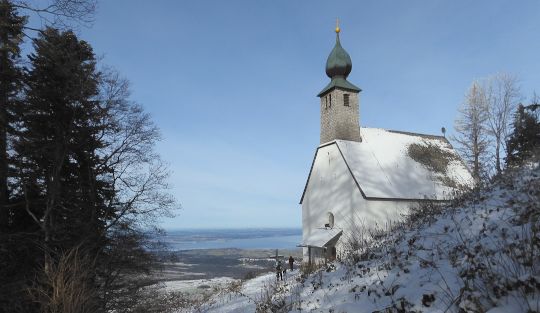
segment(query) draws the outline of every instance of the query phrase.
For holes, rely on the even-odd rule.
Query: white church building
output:
[[[382,227],[403,217],[411,207],[425,201],[445,202],[451,199],[459,189],[473,186],[473,179],[467,168],[444,136],[429,135],[375,128],[359,127],[359,94],[361,89],[346,80],[352,69],[352,60],[340,43],[339,26],[336,30],[336,43],[327,60],[326,73],[332,81],[319,93],[321,117],[320,144],[316,151],[300,202],[302,209],[303,238],[300,246],[304,247],[304,260],[333,259],[343,254],[347,241],[364,228]]]

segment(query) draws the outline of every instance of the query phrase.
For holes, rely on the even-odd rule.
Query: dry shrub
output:
[[[56,263],[50,261],[43,272],[36,280],[33,287],[28,290],[33,300],[39,304],[41,312],[58,313],[92,313],[98,311],[98,300],[95,287],[92,283],[93,279],[93,260],[81,253],[77,247],[61,254]],[[47,256],[46,260],[53,260],[52,256]]]
[[[325,266],[325,262],[322,261],[316,262],[315,261],[310,263],[306,262],[301,263],[300,267],[301,277],[304,278],[308,277],[311,274],[315,272]]]
[[[364,220],[359,225],[355,223],[351,228],[350,234],[344,236],[343,247],[345,258],[343,259],[351,259],[355,263],[361,260],[363,260],[366,254],[369,254],[370,240],[369,231]]]
[[[429,225],[436,220],[447,207],[443,204],[432,201],[427,200],[419,203],[410,207],[405,222],[411,226],[416,225]]]
[[[238,294],[240,293],[243,286],[243,281],[241,280],[235,280],[233,281],[232,281],[226,285],[225,290],[230,293],[234,293]]]
[[[262,286],[260,295],[253,300],[256,306],[255,313],[276,312],[288,312],[288,307],[285,300],[285,296],[283,286],[277,281],[273,280],[269,280]]]
[[[438,146],[430,143],[422,144],[412,143],[408,148],[408,155],[414,160],[419,163],[420,163],[429,169],[435,172],[444,174],[446,172],[449,162],[456,159],[455,155],[447,151],[443,150]]]

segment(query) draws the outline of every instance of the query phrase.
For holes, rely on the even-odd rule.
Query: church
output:
[[[317,260],[335,259],[346,252],[347,243],[361,232],[374,227],[383,228],[406,215],[410,208],[426,201],[443,203],[449,201],[459,190],[472,187],[474,182],[468,169],[444,136],[420,134],[402,131],[360,127],[359,114],[359,97],[361,89],[347,80],[352,68],[351,58],[341,45],[339,36],[340,28],[336,27],[336,43],[326,62],[326,73],[330,80],[329,84],[317,95],[320,99],[320,143],[315,153],[300,202],[302,209],[302,243],[304,260],[310,262]]]

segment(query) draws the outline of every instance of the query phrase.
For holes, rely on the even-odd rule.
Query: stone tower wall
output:
[[[338,89],[337,88],[320,98],[321,102],[321,124],[320,143],[322,144],[337,139],[353,141],[361,141],[360,135],[359,114],[359,94],[355,92]],[[349,94],[349,106],[344,106],[344,94]]]

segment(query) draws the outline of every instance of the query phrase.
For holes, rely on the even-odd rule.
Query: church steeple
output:
[[[353,141],[361,141],[360,135],[359,116],[359,106],[358,95],[361,89],[346,80],[352,69],[352,62],[350,56],[341,45],[339,35],[340,29],[338,24],[335,29],[336,35],[336,43],[329,56],[326,63],[326,73],[331,80],[329,84],[317,95],[321,100],[321,131],[320,144],[325,143],[337,139]]]
[[[327,59],[326,66],[326,75],[331,78],[331,82],[317,95],[321,97],[332,89],[338,87],[348,90],[359,92],[362,90],[346,80],[352,69],[352,61],[349,55],[341,45],[339,36],[340,30],[339,25],[337,25],[335,30],[336,34],[336,41],[335,45]]]

